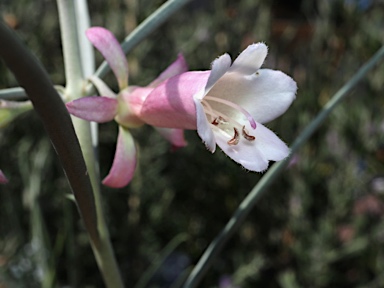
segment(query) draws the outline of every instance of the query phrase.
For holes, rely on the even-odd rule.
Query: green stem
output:
[[[159,256],[153,261],[151,265],[148,269],[141,277],[137,284],[133,287],[136,288],[143,288],[148,287],[148,284],[154,275],[165,261],[170,254],[182,243],[186,241],[188,239],[188,235],[184,233],[182,233],[173,238],[161,252]]]
[[[0,90],[0,99],[5,100],[13,100],[17,101],[18,100],[24,100],[28,98],[24,89],[20,87],[17,87],[13,88],[9,88]]]
[[[92,136],[89,122],[75,117],[71,117],[75,127],[83,153],[87,167],[87,171],[91,180],[96,207],[97,219],[97,227],[100,237],[97,243],[91,238],[92,247],[100,270],[103,276],[106,286],[112,288],[119,288],[124,286],[113,251],[107,227],[104,216],[100,187],[100,180],[95,157],[94,149],[92,145]],[[85,93],[83,89],[84,79],[83,70],[81,64],[81,55],[78,38],[78,29],[76,19],[76,13],[74,0],[58,0],[59,13],[62,36],[66,78],[67,82],[66,91],[66,96],[71,100],[82,97]]]
[[[0,91],[0,100],[17,101],[21,101],[28,100],[28,96],[26,94],[25,90],[21,87],[16,87],[12,88],[8,88],[2,89]],[[63,97],[64,93],[64,87],[63,87],[59,85],[54,86],[58,93]]]
[[[71,100],[82,97],[83,74],[80,50],[77,35],[77,27],[74,4],[74,0],[58,0],[57,2],[58,6],[61,31],[61,36],[63,49],[66,85],[66,95]]]
[[[384,46],[376,52],[367,63],[362,66],[357,72],[331,99],[317,116],[304,130],[296,139],[291,148],[291,155],[285,160],[273,165],[246,197],[239,206],[229,221],[224,228],[219,234],[211,243],[202,256],[188,278],[183,287],[188,288],[197,287],[203,277],[216,257],[229,239],[237,230],[265,191],[284,170],[293,154],[300,148],[319,127],[336,106],[341,102],[356,85],[384,56]]]

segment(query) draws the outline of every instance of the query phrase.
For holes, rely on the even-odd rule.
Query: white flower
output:
[[[171,128],[197,129],[199,135],[209,150],[214,153],[217,144],[227,155],[247,169],[253,171],[264,171],[268,166],[269,161],[280,161],[289,155],[289,148],[273,132],[261,124],[276,118],[286,111],[295,98],[297,87],[294,80],[282,72],[268,69],[260,69],[267,54],[267,47],[262,42],[248,46],[231,65],[231,59],[228,54],[224,54],[213,62],[211,71],[203,71],[187,72],[168,79],[151,92],[143,104],[140,116],[142,120],[152,125]]]

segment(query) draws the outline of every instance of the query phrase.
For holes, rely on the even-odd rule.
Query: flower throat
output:
[[[256,129],[256,122],[249,112],[244,109],[240,106],[230,101],[219,98],[212,96],[207,95],[202,99],[201,104],[205,107],[204,112],[210,116],[210,124],[226,132],[228,126],[232,126],[233,130],[233,137],[227,141],[228,145],[237,145],[240,140],[240,135],[239,131],[241,130],[241,135],[245,139],[249,141],[254,141],[256,138],[248,132],[244,125],[242,125],[238,122],[232,118],[212,108],[208,101],[217,102],[225,105],[234,109],[242,114],[246,117],[250,124],[253,129]]]

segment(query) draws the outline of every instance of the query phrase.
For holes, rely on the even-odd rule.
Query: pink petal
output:
[[[246,169],[257,172],[261,172],[267,169],[269,161],[281,161],[289,155],[290,151],[286,144],[282,141],[270,130],[258,122],[256,130],[252,130],[248,123],[246,127],[251,135],[257,138],[253,141],[249,141],[242,137],[237,145],[229,145],[227,142],[232,136],[225,133],[221,130],[215,127],[215,135],[217,143],[226,154],[236,162],[240,164]]]
[[[116,94],[107,86],[105,82],[98,77],[92,76],[89,79],[93,84],[96,88],[99,94],[100,95],[101,95],[112,98],[116,98]]]
[[[3,173],[1,169],[0,172],[0,184],[4,184],[8,183],[8,180]]]
[[[242,74],[249,75],[254,73],[260,68],[264,61],[267,55],[268,50],[267,46],[263,43],[253,44],[248,46],[235,60],[233,64],[229,70],[229,72],[237,72]]]
[[[113,120],[117,113],[118,107],[118,101],[115,99],[107,97],[89,96],[91,97],[86,97],[77,99],[66,104],[69,113],[75,116],[85,120],[101,123],[107,122]]]
[[[107,62],[111,68],[116,77],[117,78],[120,90],[122,90],[128,86],[128,64],[124,53],[119,43],[114,36],[110,31],[104,28],[100,27],[90,27],[86,32],[87,37],[91,42],[99,51],[104,57]]]
[[[165,128],[155,127],[154,127],[162,136],[172,144],[173,148],[181,148],[186,146],[188,144],[187,143],[184,137],[184,130],[180,129]]]
[[[194,95],[197,93],[204,93],[205,86],[209,77],[210,71],[204,71],[202,72],[187,72],[173,77],[163,82],[150,93],[143,104],[139,115],[142,120],[151,125],[161,127],[185,129],[197,129],[196,118],[196,109],[194,99]]]
[[[168,67],[152,82],[147,86],[150,87],[157,87],[159,84],[167,79],[180,74],[188,71],[188,66],[184,57],[181,53],[179,53],[177,59]]]
[[[112,167],[109,173],[103,181],[102,183],[107,186],[114,188],[121,188],[125,186],[130,182],[133,177],[136,166],[136,149],[135,144],[133,138],[128,129],[127,129],[119,125],[119,132],[116,150],[114,159]]]

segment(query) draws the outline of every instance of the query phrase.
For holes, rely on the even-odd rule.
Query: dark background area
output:
[[[384,126],[383,111],[384,65],[378,65],[357,87],[295,156],[291,164],[261,199],[238,232],[225,247],[199,287],[372,287],[384,287]],[[297,98],[287,113],[267,125],[287,143],[291,143],[331,97],[384,42],[384,1],[332,0],[304,1],[223,0],[201,1],[195,0],[179,11],[128,55],[131,85],[146,85],[176,58],[177,53],[183,52],[192,70],[206,70],[217,56],[227,52],[234,58],[251,43],[263,41],[270,47],[264,67],[281,70],[294,78],[299,87]],[[242,200],[263,175],[247,172],[219,151],[212,155],[206,149],[195,131],[186,131],[188,147],[172,152],[170,146],[150,126],[131,131],[139,145],[139,165],[132,183],[126,188],[118,190],[102,187],[108,225],[118,261],[127,287],[133,287],[166,245],[174,245],[173,251],[153,277],[147,287],[174,287],[190,270],[213,239],[220,231]],[[30,110],[0,130],[0,166],[9,178],[11,183],[0,187],[0,287],[40,287],[51,278],[56,287],[104,287],[84,230],[73,202],[68,199],[69,189],[58,160],[35,113]],[[56,84],[65,84],[57,9],[55,1],[2,0],[0,6],[1,16],[17,33],[44,65]],[[120,0],[100,1],[90,0],[91,25],[108,27],[120,41],[165,1],[150,0]],[[117,125],[112,122],[100,126],[100,160],[102,178],[106,175],[112,163],[117,135]],[[2,62],[0,68],[0,88],[19,86]],[[105,80],[116,90],[116,80],[109,74]],[[97,53],[98,64],[103,58]]]

